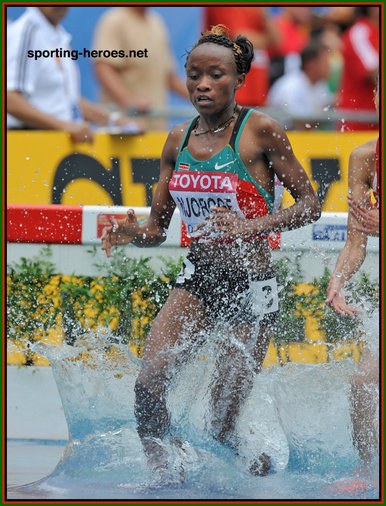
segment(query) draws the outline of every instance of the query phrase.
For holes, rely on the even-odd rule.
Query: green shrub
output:
[[[49,246],[42,248],[40,256],[29,259],[22,257],[20,263],[16,263],[7,269],[7,310],[6,315],[7,335],[8,339],[23,340],[31,344],[43,333],[57,324],[60,309],[51,298],[44,295],[44,289],[54,272],[54,266],[49,260],[51,253]],[[26,364],[33,363],[33,355],[30,351],[28,345],[26,353]]]
[[[60,326],[67,344],[72,345],[87,331],[98,328],[109,328],[108,338],[142,346],[151,327],[153,320],[167,299],[182,264],[182,256],[178,261],[162,258],[163,266],[159,274],[149,264],[150,258],[134,259],[124,255],[122,249],[116,249],[109,261],[96,265],[101,274],[97,276],[66,276],[54,273],[55,269],[49,258],[51,253],[49,247],[44,247],[39,256],[31,259],[22,258],[21,262],[10,266],[7,275],[7,335],[9,339],[31,342],[42,337],[50,328]],[[362,331],[361,318],[342,317],[324,304],[330,273],[326,268],[322,277],[310,283],[302,283],[302,273],[298,263],[284,257],[276,263],[281,288],[281,310],[274,332],[275,344],[304,341],[304,326],[307,317],[312,316],[317,319],[320,331],[324,333],[327,342],[333,343],[341,339],[352,340],[360,338]],[[348,290],[351,294],[351,302],[363,305],[370,316],[379,306],[379,288],[377,283],[371,280],[363,272],[356,280],[349,283]],[[33,356],[27,352],[27,363],[33,363]],[[302,285],[308,289],[299,290]],[[95,253],[95,247],[90,253]]]

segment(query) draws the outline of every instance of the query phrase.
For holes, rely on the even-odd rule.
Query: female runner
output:
[[[345,245],[338,257],[334,271],[331,275],[327,292],[326,302],[339,314],[353,317],[362,310],[347,303],[344,294],[344,284],[358,271],[365,259],[368,236],[379,236],[380,181],[379,156],[379,136],[355,148],[350,155],[348,173],[348,180],[349,192],[348,196],[349,210],[347,229],[347,237]],[[376,418],[377,405],[376,400],[376,393],[379,389],[379,335],[373,335],[362,354],[356,371],[351,380],[351,417],[353,428],[353,440],[362,461],[366,465],[371,462],[379,445]],[[374,99],[377,112],[379,110],[379,75],[377,75]],[[373,205],[371,198],[371,189],[375,200]]]
[[[135,411],[139,435],[152,468],[167,469],[167,458],[162,441],[168,432],[170,419],[167,407],[167,390],[179,366],[189,358],[189,351],[220,322],[227,326],[226,339],[218,353],[216,375],[212,387],[210,432],[219,442],[236,444],[233,432],[240,407],[252,388],[254,375],[259,372],[266,354],[279,308],[277,281],[268,242],[268,233],[295,229],[315,221],[320,217],[320,205],[308,178],[293,152],[285,131],[276,121],[258,111],[241,107],[235,101],[235,93],[243,84],[253,58],[253,45],[242,35],[234,41],[229,38],[224,26],[218,25],[202,36],[186,57],[186,82],[191,101],[199,114],[194,119],[172,128],[162,151],[160,176],[148,220],[140,227],[133,210],[122,220],[111,220],[111,225],[105,228],[102,235],[102,248],[109,257],[112,246],[130,243],[142,247],[159,245],[166,239],[166,232],[176,205],[191,237],[190,249],[174,288],[155,320],[143,350],[143,365],[136,382]],[[293,197],[296,202],[290,207],[272,214],[275,173]],[[270,467],[270,458],[262,453],[250,464],[250,472],[257,475],[265,475]]]

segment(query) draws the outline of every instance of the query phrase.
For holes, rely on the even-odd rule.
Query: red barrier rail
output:
[[[49,205],[30,205],[15,204],[7,206],[7,242],[35,243],[82,244],[82,234],[83,208],[79,206]]]

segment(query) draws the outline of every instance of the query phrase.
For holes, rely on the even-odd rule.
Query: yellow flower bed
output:
[[[326,342],[323,334],[318,328],[317,310],[312,313],[308,308],[302,307],[298,304],[296,312],[305,316],[305,340],[297,343],[276,344],[272,339],[263,366],[267,367],[277,364],[281,365],[288,362],[305,363],[320,363],[352,357],[356,362],[359,358],[362,347],[361,343],[350,342],[331,344]],[[97,302],[103,301],[104,279],[101,275],[95,280],[90,281],[89,289],[95,300],[89,299],[83,304],[79,301],[75,302],[72,310],[83,327],[92,331],[108,320],[108,327],[113,331],[118,328],[120,312],[115,306],[104,307],[101,312],[97,307]],[[61,297],[59,287],[65,283],[71,283],[73,287],[81,287],[83,282],[81,278],[71,276],[53,275],[41,289],[38,298],[38,308],[30,317],[44,320],[47,316],[47,311],[52,312],[60,307]],[[156,306],[149,306],[149,302],[142,297],[143,289],[135,291],[132,295],[132,309],[142,316],[133,319],[132,323],[133,337],[143,341],[144,335],[144,327],[148,328],[156,310]],[[26,363],[26,354],[31,353],[26,344],[26,335],[22,335],[15,339],[8,339],[7,354],[7,363],[20,365]],[[31,341],[41,340],[51,344],[60,345],[64,340],[64,335],[62,327],[62,317],[59,313],[55,326],[45,331],[41,329],[36,330]],[[310,295],[315,288],[311,283],[298,283],[295,288],[296,293]],[[48,361],[44,358],[34,356],[34,363],[40,365],[47,365]],[[134,344],[131,349],[139,356],[141,347]],[[11,282],[9,275],[7,290],[9,295]],[[82,356],[82,360],[90,360],[86,352]],[[15,333],[18,334],[18,326],[15,324]],[[24,284],[21,289],[28,290]],[[140,313],[147,307],[147,312]]]

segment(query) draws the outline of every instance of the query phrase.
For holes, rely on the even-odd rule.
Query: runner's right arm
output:
[[[161,157],[160,176],[155,192],[149,216],[145,223],[139,225],[137,219],[133,210],[129,210],[127,217],[121,220],[111,219],[111,225],[105,227],[102,233],[102,248],[108,257],[111,255],[111,247],[115,245],[122,245],[130,243],[140,247],[148,247],[157,246],[163,243],[166,239],[166,232],[169,225],[175,208],[175,204],[169,192],[169,182],[172,176],[181,139],[181,124],[172,130],[169,134],[163,149]]]

